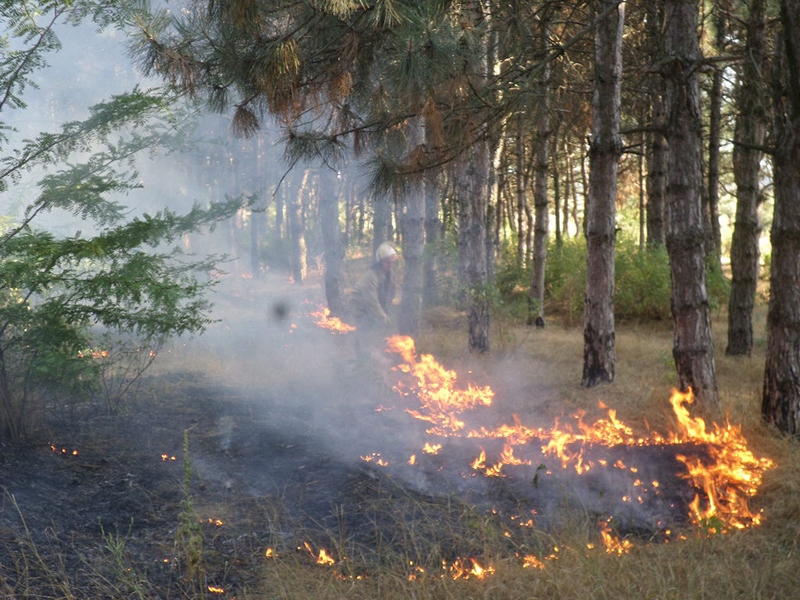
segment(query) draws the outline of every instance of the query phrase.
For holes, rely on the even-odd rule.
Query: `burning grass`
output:
[[[6,489],[0,524],[0,595],[16,598],[178,597],[249,598],[603,598],[624,599],[782,598],[800,585],[797,552],[800,516],[800,454],[795,442],[774,437],[759,421],[757,382],[763,359],[718,358],[724,413],[699,425],[685,397],[669,405],[672,368],[667,358],[671,331],[619,330],[617,383],[588,391],[578,386],[582,338],[580,332],[550,323],[545,330],[506,329],[490,356],[473,356],[462,350],[463,332],[427,327],[418,347],[436,349],[429,359],[407,345],[389,368],[390,379],[367,380],[351,361],[346,337],[307,324],[299,313],[284,310],[266,327],[254,327],[252,316],[237,326],[229,319],[208,338],[173,345],[125,419],[70,436],[65,429],[30,461],[0,463]],[[731,503],[734,518],[725,522],[716,512],[730,497],[720,487],[711,488],[690,469],[719,463],[715,451],[746,439],[743,477],[730,485],[743,493],[747,504]],[[180,526],[203,539],[191,574],[187,568],[187,546],[177,543]],[[53,482],[26,486],[20,470],[32,467]],[[420,363],[438,372],[439,379],[417,367]],[[187,486],[183,470],[187,463],[193,475]],[[449,401],[454,395],[461,401],[455,411]]]

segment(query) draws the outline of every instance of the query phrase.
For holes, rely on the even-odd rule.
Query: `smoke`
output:
[[[355,358],[352,338],[318,327],[309,314],[318,309],[321,299],[315,285],[291,287],[285,278],[270,277],[262,281],[228,279],[218,297],[217,322],[201,340],[203,352],[217,358],[211,378],[236,391],[236,399],[229,406],[231,413],[218,415],[218,448],[229,455],[249,457],[237,477],[223,463],[203,465],[203,476],[240,487],[256,497],[287,493],[288,487],[313,485],[315,510],[323,512],[343,493],[353,473],[391,481],[412,493],[432,498],[454,496],[485,511],[536,515],[537,526],[549,529],[560,527],[577,513],[601,522],[613,517],[617,530],[651,538],[688,523],[688,506],[696,492],[684,478],[685,466],[675,458],[677,453],[703,455],[703,447],[662,446],[583,447],[586,462],[595,464],[588,472],[578,474],[572,465],[565,468],[558,457],[543,455],[541,439],[514,446],[514,455],[528,464],[503,466],[500,476],[489,476],[470,465],[484,450],[486,467],[496,464],[504,448],[504,439],[432,436],[425,432],[431,424],[409,416],[407,409],[419,409],[413,395],[403,396],[391,387],[400,375],[387,360],[385,377],[369,376]],[[512,417],[494,406],[464,415],[468,429],[511,421]],[[442,444],[436,453],[422,451],[426,442]],[[306,511],[311,501],[307,488],[303,496]],[[553,423],[528,423],[547,428]]]

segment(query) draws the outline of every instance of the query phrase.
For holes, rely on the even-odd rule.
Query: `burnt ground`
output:
[[[390,381],[356,363],[349,342],[315,326],[306,315],[315,306],[303,297],[273,295],[266,303],[250,292],[225,297],[223,319],[198,340],[176,342],[164,350],[166,366],[149,372],[137,388],[137,393],[113,415],[98,405],[78,407],[49,421],[45,439],[22,448],[0,447],[0,592],[10,597],[47,597],[68,586],[77,598],[143,590],[160,597],[190,597],[197,586],[215,585],[232,592],[256,585],[267,547],[314,563],[303,542],[362,558],[357,570],[387,559],[386,553],[422,562],[435,546],[438,558],[449,560],[481,552],[487,519],[497,519],[498,531],[516,521],[534,518],[541,531],[553,530],[576,516],[590,523],[613,515],[620,534],[655,539],[666,529],[685,523],[686,506],[694,492],[680,482],[641,503],[620,505],[619,496],[636,492],[630,475],[610,468],[579,479],[542,462],[538,446],[531,448],[532,466],[507,468],[505,478],[476,476],[468,465],[483,445],[490,458],[501,450],[499,443],[451,438],[438,455],[422,456],[425,425],[404,413],[404,401],[390,387]],[[659,449],[619,449],[612,458],[638,465],[649,480],[671,478],[681,469],[674,456]],[[203,575],[187,579],[190,536],[203,537]],[[526,538],[507,540],[510,556],[523,547],[548,553],[544,536],[526,531]],[[384,468],[359,457],[379,455],[390,464]],[[412,452],[420,457],[416,467],[405,464]]]

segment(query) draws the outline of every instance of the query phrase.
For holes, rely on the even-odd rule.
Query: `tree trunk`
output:
[[[309,188],[310,170],[307,169],[304,173],[300,188],[290,197],[290,201],[287,206],[287,215],[290,243],[290,261],[293,280],[295,284],[301,284],[305,282],[306,268],[306,248],[302,209],[303,199]]]
[[[540,79],[537,83],[537,128],[534,146],[534,220],[533,259],[528,308],[528,325],[535,323],[543,324],[544,314],[545,274],[549,228],[548,179],[550,160],[549,151],[551,130],[550,107],[550,67],[545,62]],[[544,9],[539,19],[539,57],[546,57],[549,46],[549,11]]]
[[[648,248],[659,248],[665,245],[665,222],[667,149],[664,135],[665,119],[663,101],[663,78],[652,76],[649,80],[650,116],[652,130],[648,133],[647,152],[647,175],[646,190],[647,194],[646,217],[646,243]],[[648,44],[651,50],[651,56],[660,57],[663,38],[662,29],[663,17],[663,2],[648,2],[647,7],[647,28]]]
[[[709,114],[709,125],[707,194],[710,235],[713,245],[708,248],[710,262],[716,268],[721,270],[721,235],[719,219],[719,180],[720,142],[722,122],[722,101],[723,73],[722,69],[716,68],[712,77],[712,85],[709,94],[710,109]],[[724,50],[726,31],[726,17],[723,10],[718,11],[713,21],[716,27],[715,48],[720,55]]]
[[[774,170],[775,192],[775,204],[771,234],[772,253],[771,274],[771,289],[767,323],[767,352],[762,407],[762,417],[783,432],[795,435],[800,434],[800,38],[797,34],[800,29],[800,3],[796,0],[781,0],[782,41],[775,46],[782,54],[783,73],[772,78],[776,85],[783,85],[784,94],[775,93],[775,119],[773,127],[775,135]]]
[[[469,349],[484,352],[489,350],[489,325],[490,319],[488,289],[488,274],[486,248],[486,214],[488,206],[489,182],[489,150],[487,141],[477,140],[465,153],[459,162],[456,187],[459,204],[459,254],[464,281],[468,314],[469,340]]]
[[[527,237],[526,232],[527,228],[526,215],[526,207],[527,203],[526,192],[525,151],[523,117],[523,112],[518,112],[515,118],[516,130],[515,138],[516,154],[516,189],[517,211],[516,217],[517,221],[517,250],[516,263],[518,268],[524,267],[527,251],[526,241]]]
[[[674,337],[673,354],[681,391],[692,389],[699,405],[711,408],[719,405],[714,358],[714,347],[711,331],[710,310],[706,285],[706,232],[702,206],[702,126],[697,69],[701,59],[697,36],[697,4],[692,0],[667,0],[665,17],[666,29],[666,54],[670,59],[665,66],[668,156],[667,183],[667,229],[666,242],[670,260],[672,290],[671,307],[674,323]]]
[[[374,259],[375,253],[380,244],[387,241],[392,241],[392,228],[391,224],[392,218],[392,200],[385,196],[380,196],[374,200],[373,207],[373,245],[371,255]]]
[[[758,209],[761,197],[759,181],[762,152],[759,148],[764,145],[767,119],[764,103],[766,92],[762,71],[767,59],[765,28],[766,0],[752,0],[748,24],[745,57],[738,89],[738,111],[734,135],[736,142],[733,149],[733,164],[737,193],[737,202],[735,222],[731,243],[730,262],[732,279],[729,305],[726,355],[749,356],[753,345],[752,313],[755,302],[759,272],[759,244],[761,226]]]
[[[617,171],[622,145],[619,133],[622,62],[621,46],[624,21],[624,4],[614,0],[601,0],[598,5],[602,11],[617,4],[597,26],[595,37],[595,72],[592,139],[590,145],[590,178],[589,199],[586,216],[587,254],[585,303],[583,385],[589,387],[614,380],[615,368],[615,334],[614,311]]]
[[[343,270],[344,254],[341,242],[341,236],[339,220],[339,212],[341,191],[342,185],[336,180],[320,191],[319,210],[320,226],[323,240],[325,273],[324,274],[324,284],[328,309],[332,315],[341,317],[344,313],[343,280]]]
[[[398,319],[398,332],[416,339],[418,336],[422,312],[423,284],[423,268],[425,209],[425,192],[424,184],[418,187],[414,186],[406,197],[401,224],[401,231],[403,242],[403,279],[401,301]],[[412,156],[425,144],[425,129],[422,116],[409,118],[409,152]]]
[[[425,303],[431,304],[435,303],[438,297],[437,270],[437,262],[436,257],[439,250],[439,242],[441,235],[440,207],[441,205],[438,194],[439,178],[438,173],[434,171],[427,171],[425,177],[425,251],[423,255],[424,286],[423,291]]]

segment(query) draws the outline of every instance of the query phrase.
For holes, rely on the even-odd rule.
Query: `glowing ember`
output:
[[[69,450],[65,448],[60,448],[53,444],[50,444],[50,447],[53,452],[58,453],[63,455],[78,456],[80,452],[77,450]]]
[[[331,316],[330,311],[326,306],[318,310],[311,313],[311,316],[315,318],[315,323],[320,327],[328,329],[335,333],[346,333],[355,331],[355,327],[345,323],[338,317]]]

